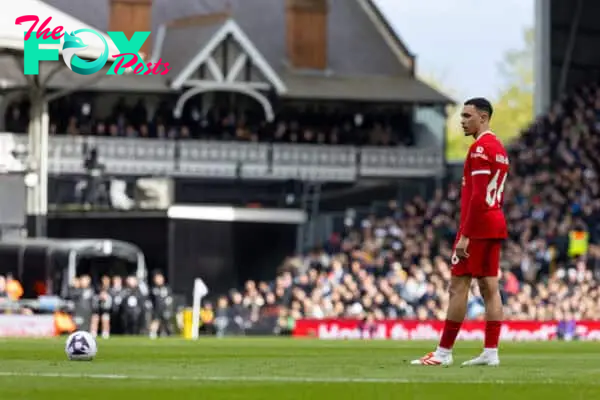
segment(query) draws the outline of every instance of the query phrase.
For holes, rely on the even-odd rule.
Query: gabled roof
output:
[[[223,26],[224,22],[207,25],[196,25],[181,27],[171,27],[161,26],[158,32],[158,36],[164,36],[163,40],[158,39],[155,47],[157,54],[151,56],[156,59],[160,58],[169,63],[172,68],[169,73],[170,79],[181,74],[184,69],[199,52],[206,47],[214,36]],[[187,43],[183,47],[181,43]]]
[[[208,50],[201,57],[199,53],[217,37],[220,29],[224,29],[225,24],[216,23],[193,27],[175,28],[166,26],[172,21],[190,16],[222,13],[228,5],[229,17],[235,22],[228,27],[242,34],[249,44],[246,48],[253,48],[263,61],[261,70],[272,70],[271,76],[281,77],[283,85],[290,86],[286,96],[293,97],[296,91],[290,87],[297,87],[301,93],[306,93],[307,89],[300,90],[302,80],[310,87],[318,77],[324,81],[331,76],[349,82],[353,79],[372,79],[379,82],[395,77],[393,87],[405,93],[413,93],[416,97],[412,101],[421,102],[428,101],[444,103],[453,101],[420,81],[411,84],[413,89],[400,89],[399,83],[409,84],[407,79],[417,80],[414,74],[415,57],[393,30],[372,0],[329,0],[328,29],[328,68],[324,71],[315,71],[316,75],[308,76],[290,67],[286,54],[286,0],[179,0],[154,0],[152,12],[152,40],[156,42],[152,48],[159,49],[164,62],[172,62],[173,69],[168,76],[168,80],[179,85],[190,61],[196,55],[195,65],[202,62]],[[107,29],[109,15],[109,0],[43,0],[103,31]],[[354,93],[354,97],[382,97],[375,90],[365,86],[366,91]],[[361,85],[357,84],[333,93],[322,92],[323,96],[335,96]],[[391,95],[389,87],[384,97]],[[412,90],[418,85],[422,90]],[[405,97],[401,92],[395,97]],[[288,84],[288,79],[294,80]]]
[[[399,36],[393,29],[386,18],[373,0],[358,0],[361,5],[373,23],[376,28],[380,33],[382,37],[398,58],[400,62],[410,69],[414,76],[415,70],[415,56],[408,48]]]
[[[329,0],[328,42],[336,45],[329,46],[328,63],[331,70],[341,74],[371,74],[378,75],[411,74],[410,70],[397,60],[398,50],[390,48],[390,41],[382,40],[382,30],[376,22],[385,25],[385,19],[381,21],[381,15],[371,0]],[[231,16],[247,35],[271,66],[276,70],[287,68],[285,46],[286,0],[202,0],[154,0],[152,14],[152,33],[158,32],[160,26],[184,17],[222,12],[228,3],[231,10]],[[47,3],[53,5],[101,30],[106,31],[109,24],[109,0],[43,0]],[[402,52],[408,54],[403,44],[397,48]],[[369,15],[365,10],[370,10],[373,15]],[[152,41],[157,37],[153,34]],[[396,37],[397,44],[401,43]]]
[[[192,58],[187,57],[181,58],[175,54],[170,54],[177,60],[183,60],[175,63],[184,66],[173,73],[171,87],[175,89],[180,89],[186,80],[203,64],[208,62],[208,67],[214,69],[213,74],[223,74],[220,70],[212,64],[211,54],[230,36],[234,39],[251,61],[269,81],[278,93],[283,94],[286,90],[285,84],[254,45],[248,37],[234,20],[229,19],[223,23],[210,25],[201,25],[194,28],[184,28],[183,33],[177,28],[169,28],[164,38],[168,38],[170,34],[183,41],[178,43],[187,43],[182,49],[197,49]],[[167,43],[157,47],[172,53],[173,51],[166,48]],[[172,48],[182,48],[173,44]],[[165,61],[171,60],[165,56]],[[184,36],[192,34],[197,36]]]

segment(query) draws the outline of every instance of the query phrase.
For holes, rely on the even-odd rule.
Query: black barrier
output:
[[[215,329],[209,333],[218,337],[231,336],[263,336],[282,335],[287,333],[281,330],[278,323],[279,319],[277,315],[261,315],[258,319],[254,320],[247,316],[237,315],[228,312],[227,314],[216,317],[213,325]]]
[[[275,277],[277,269],[285,258],[295,252],[297,225],[293,223],[212,221],[195,219],[169,218],[166,212],[140,212],[50,213],[48,222],[50,236],[60,238],[83,238],[98,237],[119,239],[137,245],[144,253],[148,270],[162,270],[174,292],[185,296],[187,305],[192,303],[194,279],[202,278],[209,289],[209,298],[214,298],[234,287],[241,287],[248,279],[267,280]]]

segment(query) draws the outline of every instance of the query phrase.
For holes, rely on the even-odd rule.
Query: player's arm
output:
[[[486,209],[486,200],[487,188],[491,177],[492,169],[492,165],[490,157],[487,151],[484,149],[480,152],[475,151],[469,154],[471,165],[471,176],[465,179],[471,179],[471,197],[468,204],[462,235],[467,238],[470,238],[474,231],[478,221],[476,221],[477,215]]]

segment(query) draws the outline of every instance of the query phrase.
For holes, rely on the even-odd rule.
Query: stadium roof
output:
[[[0,89],[30,87],[33,76],[24,76],[23,69],[24,32],[30,29],[32,22],[24,23],[20,26],[15,24],[15,20],[20,16],[33,15],[40,17],[37,23],[37,30],[49,16],[53,18],[47,26],[51,30],[59,26],[64,27],[65,31],[71,32],[81,29],[97,29],[73,16],[66,11],[62,11],[40,0],[20,0],[3,3],[3,10],[0,14]],[[37,78],[44,88],[72,88],[89,84],[99,79],[90,77],[77,74],[71,71],[61,62],[42,61],[39,65],[40,71]],[[87,48],[78,52],[79,57],[95,59],[104,51],[104,45],[97,36],[88,33],[85,37]],[[120,52],[104,31],[100,31],[109,47],[108,52],[108,61],[114,60],[113,55]],[[60,44],[44,46],[48,48],[56,48],[62,53],[63,36]]]
[[[149,80],[145,77],[125,77],[125,86],[135,87],[141,90],[177,90],[182,81],[178,77],[213,40],[224,26],[233,21],[237,31],[248,40],[243,47],[255,66],[260,66],[260,72],[282,97],[363,100],[398,101],[429,103],[452,103],[451,99],[420,81],[414,75],[415,57],[392,29],[371,0],[329,0],[328,27],[328,68],[323,71],[312,71],[308,74],[290,68],[286,54],[286,0],[231,0],[227,2],[220,0],[153,0],[151,25],[154,57],[157,53],[174,68],[168,76]],[[110,13],[110,0],[43,0],[102,31],[108,30]],[[195,16],[223,14],[227,7],[226,18],[189,24],[189,20]],[[115,80],[105,80],[94,86],[99,89],[109,90],[116,84]],[[188,20],[184,27],[172,22],[181,19]]]
[[[10,1],[3,4],[3,10],[0,14],[0,49],[9,49],[22,51],[24,47],[24,42],[23,31],[27,31],[31,26],[32,22],[23,23],[22,25],[15,25],[15,18],[32,14],[38,16],[40,20],[37,24],[38,28],[49,15],[52,19],[48,26],[51,30],[58,26],[62,26],[70,33],[76,30],[83,29],[93,29],[91,26],[72,16],[68,13],[55,8],[47,4],[40,0],[19,0],[17,1]],[[104,45],[99,38],[94,35],[90,35],[86,40],[87,49],[77,52],[82,57],[86,57],[97,58],[100,53],[104,50]],[[111,60],[114,53],[119,51],[106,34],[102,33],[109,46],[109,56]],[[59,44],[55,46],[62,52],[62,48]],[[60,42],[64,42],[64,37]]]
[[[543,112],[553,100],[557,99],[563,91],[569,91],[581,84],[588,82],[597,82],[600,76],[600,26],[597,22],[600,18],[600,2],[592,0],[536,0],[536,108],[538,113]]]

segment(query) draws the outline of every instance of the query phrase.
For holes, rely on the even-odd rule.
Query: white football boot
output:
[[[411,361],[411,365],[434,366],[448,366],[452,365],[453,361],[453,357],[451,352],[439,351],[434,351],[436,352],[431,352],[426,355],[422,358]]]
[[[499,366],[500,362],[497,349],[485,349],[479,356],[466,362],[462,363],[462,366]]]

